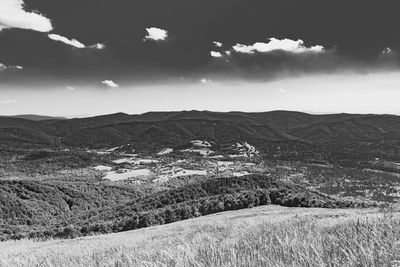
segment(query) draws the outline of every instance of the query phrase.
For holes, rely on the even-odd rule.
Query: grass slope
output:
[[[88,237],[71,240],[55,240],[43,242],[36,242],[27,240],[0,242],[0,266],[171,266],[398,266],[400,259],[400,221],[398,212],[383,213],[376,209],[346,209],[290,208],[272,205],[249,209],[225,212],[170,224],[121,233]]]

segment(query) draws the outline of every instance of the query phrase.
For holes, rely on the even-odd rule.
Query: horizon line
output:
[[[283,109],[260,111],[246,111],[236,110],[224,111],[202,110],[198,110],[194,109],[192,110],[152,110],[141,113],[133,113],[119,112],[99,114],[89,115],[91,114],[73,115],[68,115],[64,116],[43,114],[28,113],[24,114],[0,115],[0,117],[6,117],[11,118],[16,117],[27,116],[48,117],[56,119],[80,119],[96,117],[107,116],[118,114],[123,114],[131,116],[138,116],[143,115],[149,113],[164,113],[195,112],[199,112],[222,113],[235,113],[256,114],[276,112],[283,112],[300,113],[317,116],[345,114],[350,115],[365,115],[396,116],[400,116],[400,114],[388,113],[360,113],[338,112],[321,112],[317,111],[297,110],[287,110]]]

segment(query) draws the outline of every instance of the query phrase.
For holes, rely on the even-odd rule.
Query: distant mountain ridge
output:
[[[62,117],[44,116],[44,115],[26,114],[22,114],[22,115],[4,116],[0,116],[1,117],[17,118],[22,119],[30,120],[35,121],[54,120],[64,120],[68,118]]]
[[[367,144],[400,147],[400,116],[390,115],[358,114],[343,114],[313,115],[301,112],[285,111],[276,111],[255,113],[194,111],[174,112],[151,112],[138,115],[131,115],[120,113],[84,118],[64,119],[47,119],[35,120],[18,117],[0,117],[0,143],[5,144],[41,144],[46,145],[102,148],[132,143],[140,147],[154,148],[171,147],[181,145],[195,139],[201,139],[221,143],[238,140],[261,144],[273,142],[296,142],[300,144],[330,146],[350,144]]]

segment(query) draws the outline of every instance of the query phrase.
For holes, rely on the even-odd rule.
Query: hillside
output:
[[[399,146],[400,130],[400,117],[391,115],[367,115],[347,114],[313,115],[298,112],[278,111],[260,113],[191,111],[180,112],[152,112],[139,115],[130,115],[121,113],[77,119],[33,121],[16,118],[0,118],[0,140],[2,144],[12,143],[39,144],[53,146],[89,147],[96,148],[117,146],[129,143],[141,148],[146,148],[151,150],[158,149],[168,146],[178,146],[195,139],[202,139],[220,143],[239,140],[256,143],[265,148],[278,142],[291,142],[295,146],[308,146],[310,150],[321,146],[329,148],[335,146],[337,150],[345,151],[354,147],[368,146],[370,150],[382,150],[386,153],[395,154],[394,150],[388,151],[390,147],[395,148]],[[350,144],[350,148],[345,147]]]
[[[244,266],[323,266],[327,265],[340,266],[395,266],[399,259],[399,247],[395,245],[399,242],[399,212],[384,213],[376,209],[353,210],[302,208],[290,208],[271,205],[242,210],[225,212],[174,223],[121,233],[95,236],[69,240],[51,240],[44,242],[36,242],[25,240],[0,242],[0,266],[86,266]]]
[[[396,203],[400,198],[400,134],[400,117],[388,115],[360,115],[354,114],[312,115],[298,112],[278,111],[261,113],[190,111],[177,112],[154,112],[137,115],[121,113],[80,119],[35,121],[18,118],[0,118],[0,240],[28,238],[36,239],[71,238],[96,234],[121,232],[179,221],[220,212],[274,204],[288,207],[333,208],[375,207],[384,203]]]
[[[286,182],[279,181],[275,178],[256,175],[248,176],[206,179],[181,185],[170,182],[167,187],[155,184],[151,185],[135,186],[127,184],[117,184],[95,180],[69,180],[61,179],[44,181],[5,180],[0,182],[0,240],[27,238],[41,238],[58,237],[67,238],[99,233],[107,233],[124,231],[173,222],[229,210],[235,210],[262,205],[276,204],[292,207],[323,207],[328,208],[351,207],[360,206],[354,202],[336,199],[316,192],[312,192],[301,186]]]

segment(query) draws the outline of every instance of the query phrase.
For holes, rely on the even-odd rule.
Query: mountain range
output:
[[[216,144],[222,144],[227,142],[246,141],[255,144],[267,144],[286,143],[310,146],[338,147],[342,146],[373,147],[388,147],[397,148],[400,144],[400,116],[390,115],[360,114],[345,114],[313,115],[305,113],[288,111],[275,111],[258,113],[194,111],[174,112],[151,112],[138,115],[131,115],[120,113],[91,117],[70,119],[49,117],[45,119],[39,119],[34,116],[14,117],[0,117],[0,143],[5,144],[30,144],[50,146],[61,146],[99,148],[104,148],[127,144],[134,144],[138,147],[156,149],[167,147],[175,147],[196,139],[208,140]]]

